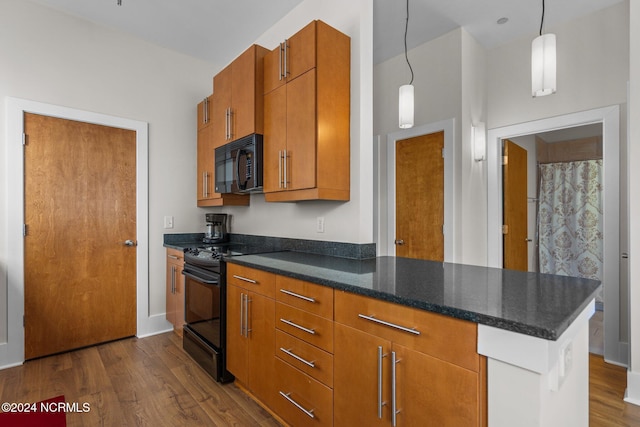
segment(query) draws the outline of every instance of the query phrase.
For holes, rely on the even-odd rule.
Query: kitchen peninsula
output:
[[[588,320],[594,312],[594,299],[601,283],[592,280],[394,257],[353,259],[289,251],[229,257],[229,285],[234,285],[232,276],[239,278],[236,284],[249,302],[254,284],[244,281],[250,274],[271,275],[261,283],[272,287],[264,300],[272,302],[268,322],[276,328],[273,333],[274,365],[267,360],[260,369],[278,371],[271,394],[259,400],[290,424],[349,425],[350,419],[365,420],[367,416],[402,425],[430,417],[438,425],[543,426],[583,426],[588,424]],[[238,316],[229,310],[229,318],[247,317],[243,332],[266,319],[250,318],[248,302]],[[314,373],[310,365],[319,365],[323,373]],[[313,311],[329,304],[334,310]],[[236,339],[229,329],[228,340]],[[371,389],[361,388],[361,383],[370,385]]]

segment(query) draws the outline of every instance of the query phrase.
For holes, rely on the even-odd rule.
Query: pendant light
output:
[[[542,34],[544,20],[545,4],[544,0],[542,0],[542,15],[539,34],[532,42],[531,70],[532,74],[532,96],[537,97],[552,94],[556,92],[556,38],[555,34]]]
[[[405,58],[411,72],[411,79],[409,84],[400,86],[399,91],[399,127],[402,129],[412,128],[414,124],[414,86],[412,85],[414,76],[413,71],[408,59],[407,48],[407,36],[409,16],[409,0],[407,0],[406,5],[406,20],[404,38],[404,46]]]

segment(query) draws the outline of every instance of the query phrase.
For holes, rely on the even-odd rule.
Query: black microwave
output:
[[[262,192],[263,182],[262,160],[263,152],[263,136],[259,134],[253,134],[226,144],[215,149],[215,192],[220,193],[239,193]]]

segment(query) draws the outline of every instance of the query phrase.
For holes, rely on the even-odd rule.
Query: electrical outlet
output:
[[[558,372],[560,383],[562,383],[569,373],[571,369],[573,360],[572,342],[570,342],[560,349]]]
[[[174,220],[173,216],[165,216],[164,219],[164,228],[167,229],[172,229],[174,226]]]
[[[317,217],[316,230],[317,233],[324,233],[325,223],[325,218],[323,217]]]

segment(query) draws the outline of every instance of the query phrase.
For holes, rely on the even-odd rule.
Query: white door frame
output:
[[[398,131],[387,135],[387,193],[388,197],[387,210],[387,251],[389,255],[395,256],[396,250],[394,242],[396,233],[395,225],[396,221],[396,160],[395,151],[397,141],[437,132],[444,131],[444,237],[444,262],[454,262],[455,222],[455,212],[453,192],[454,184],[454,139],[455,119],[450,119]]]
[[[137,297],[137,336],[146,335],[150,328],[148,276],[149,267],[148,204],[148,123],[107,115],[16,98],[6,97],[6,108],[7,183],[7,202],[8,209],[7,230],[7,339],[5,343],[0,343],[0,369],[21,364],[24,360],[24,329],[23,325],[24,307],[24,241],[23,234],[24,212],[24,152],[22,142],[24,126],[23,116],[25,112],[119,128],[134,130],[136,135],[136,236],[138,243],[136,250],[137,271],[136,275]]]
[[[620,266],[619,228],[620,212],[619,175],[620,156],[619,105],[607,107],[538,120],[489,130],[487,142],[488,192],[488,266],[502,268],[503,254],[502,229],[502,187],[501,146],[504,139],[595,123],[601,123],[603,127],[603,185],[605,189],[603,198],[604,264],[603,268],[604,298],[604,323],[605,359],[610,362],[626,366],[628,362],[628,343],[620,342],[619,334],[620,330],[619,309],[620,305],[619,290]]]

